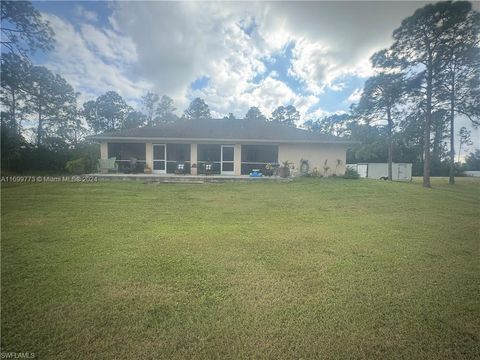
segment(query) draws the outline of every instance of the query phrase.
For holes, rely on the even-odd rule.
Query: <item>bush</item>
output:
[[[313,177],[323,177],[323,176],[320,172],[316,166],[312,171],[311,173]]]
[[[66,163],[72,160],[84,159],[85,172],[96,172],[97,159],[100,157],[100,144],[85,142],[78,143],[75,147],[71,147],[66,144],[62,144],[51,139],[42,146],[37,146],[28,142],[17,134],[12,132],[2,124],[1,139],[1,165],[2,171],[7,171],[19,174],[24,173],[36,173],[41,172],[54,173],[58,174],[64,172],[66,168]]]
[[[78,159],[67,161],[65,166],[65,170],[72,174],[78,175],[83,174],[86,172],[88,160],[84,158],[78,158]]]
[[[354,169],[350,168],[347,167],[345,173],[343,177],[346,179],[359,179],[360,177],[359,173]]]
[[[85,171],[88,173],[96,172],[97,168],[97,161],[100,156],[100,145],[95,143],[88,143],[79,143],[75,148],[70,151],[70,155],[69,160],[73,160],[75,159],[82,158],[86,160],[85,167]]]

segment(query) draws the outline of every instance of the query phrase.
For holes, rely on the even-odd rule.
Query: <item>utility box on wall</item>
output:
[[[388,177],[388,163],[360,163],[358,164],[347,164],[347,167],[351,168],[356,170],[362,178],[379,179]],[[399,181],[412,181],[412,163],[392,163],[392,180]]]

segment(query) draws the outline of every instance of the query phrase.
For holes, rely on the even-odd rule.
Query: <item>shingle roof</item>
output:
[[[321,143],[350,143],[350,141],[334,136],[315,133],[305,130],[267,121],[238,119],[220,119],[198,120],[187,120],[181,119],[173,123],[152,127],[142,127],[116,131],[90,136],[90,139],[97,140],[146,140],[150,139],[155,140],[159,139],[190,140],[210,140],[214,141],[223,140],[239,140],[257,142],[265,141],[268,142],[298,142]]]

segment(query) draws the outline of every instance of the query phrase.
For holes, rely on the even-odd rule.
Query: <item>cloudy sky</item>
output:
[[[54,51],[46,55],[38,55],[35,60],[65,77],[83,96],[82,100],[90,99],[110,90],[118,91],[132,106],[137,106],[142,95],[149,90],[172,97],[180,114],[192,98],[199,96],[205,99],[215,116],[222,116],[230,112],[241,118],[251,106],[257,106],[266,114],[270,114],[277,106],[294,104],[305,119],[347,110],[351,103],[358,100],[364,80],[372,73],[368,59],[374,52],[390,45],[392,31],[399,26],[402,19],[412,14],[424,2],[137,2],[45,2],[33,3],[50,22],[56,34],[57,43]]]

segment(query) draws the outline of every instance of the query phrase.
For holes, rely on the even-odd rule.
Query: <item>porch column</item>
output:
[[[197,166],[198,166],[197,161],[197,144],[190,144],[190,157],[191,171],[191,175],[197,175],[197,167],[192,167],[193,163],[194,164]]]
[[[106,142],[101,142],[100,147],[100,158],[103,159],[108,159],[108,143]]]
[[[234,175],[241,175],[241,144],[235,144],[234,147]]]
[[[146,148],[146,164],[153,172],[153,148],[152,143],[147,143],[145,144]]]

